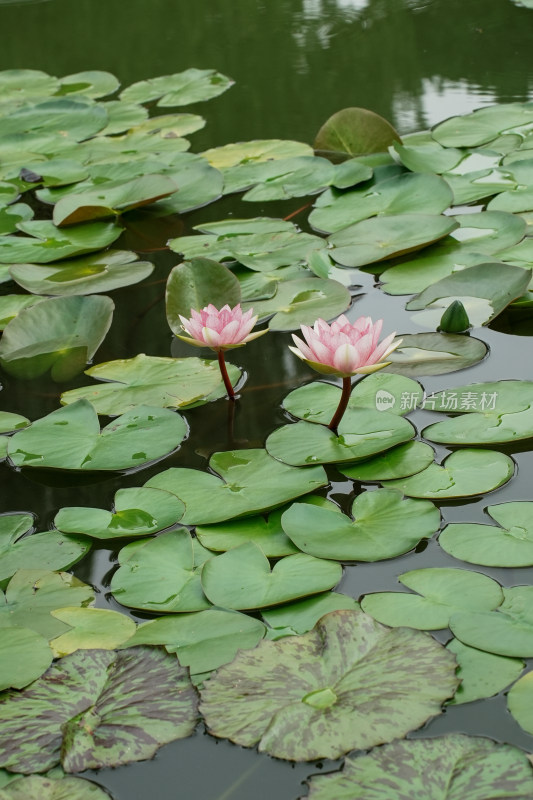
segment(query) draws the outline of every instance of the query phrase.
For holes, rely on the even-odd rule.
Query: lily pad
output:
[[[43,265],[29,264],[18,264],[11,267],[10,272],[13,279],[26,290],[35,294],[60,296],[81,294],[86,295],[115,289],[137,283],[150,275],[154,267],[151,262],[139,261],[136,254],[128,251],[108,250],[105,252],[65,261]]]
[[[529,672],[518,680],[509,692],[507,701],[509,710],[514,718],[521,728],[530,734],[533,734],[533,672]]]
[[[336,281],[317,278],[301,278],[281,282],[277,284],[276,292],[272,298],[261,301],[254,301],[253,305],[254,311],[262,321],[272,316],[269,322],[269,330],[296,330],[303,324],[312,324],[319,317],[326,319],[332,319],[347,310],[351,303],[351,295],[347,288]],[[244,303],[243,308],[251,307],[249,303]]]
[[[389,122],[378,114],[368,109],[355,107],[350,107],[341,110],[332,115],[321,127],[314,141],[314,148],[318,150],[340,152],[356,155],[366,153],[378,153],[386,151],[395,141],[401,142],[399,135]]]
[[[136,630],[136,626],[133,620],[121,613],[107,609],[95,608],[64,607],[51,612],[52,616],[72,628],[51,641],[50,645],[56,657],[62,657],[78,650],[97,649],[114,650],[132,637]]]
[[[89,400],[98,413],[104,415],[117,415],[143,404],[165,408],[181,408],[206,402],[221,396],[224,389],[217,362],[194,357],[178,358],[157,357],[140,354],[132,358],[101,363],[91,368],[84,373],[103,382],[64,392],[61,397],[61,402],[68,405],[82,399]],[[240,370],[227,362],[228,374],[234,386],[241,376]]]
[[[274,159],[267,161],[258,161],[245,162],[222,170],[224,178],[224,192],[229,193],[249,190],[243,200],[272,200],[313,194],[329,185],[335,178],[335,167],[326,159],[308,155],[290,158]]]
[[[469,608],[453,614],[450,619],[450,630],[461,642],[474,648],[499,655],[523,658],[533,657],[533,617],[532,610],[533,586],[517,586],[503,588],[504,599],[501,605],[494,611],[476,611]]]
[[[42,296],[20,295],[4,295],[0,296],[0,329],[3,330],[9,322],[17,316],[20,311],[34,305],[41,300],[46,299]]]
[[[400,445],[384,453],[358,463],[352,466],[340,466],[339,471],[350,479],[362,482],[371,482],[392,480],[410,476],[419,473],[433,462],[435,453],[432,448],[427,444],[417,441],[413,441]]]
[[[31,423],[26,417],[12,412],[0,411],[0,432],[4,433],[13,432],[25,427]]]
[[[55,77],[49,75],[43,71],[30,69],[9,69],[0,72],[0,86],[3,101],[8,101],[12,102],[21,98],[25,100],[28,95],[31,98],[51,95],[55,93],[59,86],[59,80]]]
[[[488,739],[454,734],[439,738],[398,741],[356,758],[347,758],[341,772],[313,776],[310,781],[309,800],[379,800],[462,800],[468,796],[469,800],[498,800],[502,797],[526,800],[533,791],[533,777],[527,756],[523,751],[509,745],[501,745]]]
[[[16,232],[18,224],[21,222],[31,220],[34,214],[33,210],[27,205],[24,203],[16,203],[12,205],[4,207],[0,207],[0,234],[4,235]]]
[[[269,626],[267,633],[267,638],[274,640],[289,636],[298,635],[309,632],[322,617],[331,612],[344,609],[359,610],[359,604],[352,597],[332,591],[270,609],[261,611],[262,617]]]
[[[191,315],[191,310],[200,310],[210,304],[220,308],[227,304],[231,307],[237,306],[241,299],[241,291],[239,281],[227,267],[215,261],[205,258],[195,258],[190,261],[175,266],[168,277],[166,289],[166,310],[167,320],[172,331],[176,334],[184,334],[180,319],[180,315],[188,319]]]
[[[240,164],[263,162],[275,159],[284,159],[302,156],[314,156],[313,150],[309,145],[289,140],[267,139],[233,143],[203,151],[202,155],[214,168],[223,169],[236,166]]]
[[[64,140],[63,144],[79,142],[92,136],[100,131],[107,124],[107,113],[102,105],[85,101],[81,98],[72,99],[64,97],[45,98],[36,104],[29,102],[2,119],[2,136],[6,137],[13,134],[48,135],[60,135]],[[29,141],[31,151],[31,135]]]
[[[17,224],[18,228],[29,236],[4,236],[0,238],[0,263],[14,264],[35,263],[47,263],[62,259],[85,254],[104,248],[111,244],[120,236],[122,229],[114,223],[108,222],[98,222],[70,227],[66,230],[60,230],[51,221],[41,220],[31,220]]]
[[[5,370],[16,377],[28,379],[39,377],[50,370],[52,379],[59,382],[68,380],[80,372],[99,347],[108,331],[112,321],[114,305],[110,298],[104,296],[84,297],[77,296],[48,299],[24,309],[6,326],[0,344],[0,362]]]
[[[300,550],[316,557],[344,561],[377,561],[398,556],[414,548],[422,539],[431,537],[440,526],[440,512],[431,502],[406,499],[398,492],[387,488],[359,494],[353,502],[352,511],[353,520],[346,515],[294,502],[282,516],[283,530]]]
[[[415,143],[407,137],[402,144],[395,142],[391,145],[398,155],[403,165],[413,172],[441,174],[447,172],[458,164],[465,156],[464,150],[442,146],[430,138],[426,143]]]
[[[113,93],[118,89],[120,84],[117,78],[112,74],[108,72],[97,70],[91,70],[68,75],[60,79],[60,90],[55,94],[64,95],[82,94],[94,98],[103,97]]]
[[[123,90],[120,95],[120,99],[126,102],[145,103],[157,100],[157,107],[171,107],[180,106],[207,100],[220,95],[233,85],[234,81],[212,69],[202,69],[191,68],[182,72],[141,81],[133,84]]]
[[[102,787],[88,780],[71,777],[66,777],[58,779],[48,776],[32,775],[18,778],[15,783],[11,783],[5,788],[0,791],[0,800],[109,800],[110,796]]]
[[[166,490],[176,495],[185,503],[186,510],[181,522],[186,525],[197,524],[210,524],[241,516],[253,514],[279,506],[299,496],[310,493],[329,483],[324,469],[318,466],[302,470],[284,464],[271,457],[264,449],[245,449],[215,453],[209,461],[210,473],[184,468],[171,468],[149,479],[144,486]]]
[[[342,578],[342,566],[300,553],[281,558],[271,570],[268,560],[259,546],[252,542],[248,542],[206,562],[202,571],[202,586],[207,597],[213,604],[225,608],[241,610],[261,608],[284,603],[333,588]]]
[[[77,470],[124,470],[135,468],[168,454],[177,448],[187,433],[187,425],[179,415],[169,410],[140,405],[127,412],[107,425],[101,432],[96,411],[88,401],[82,399],[68,406],[61,408],[34,422],[30,426],[11,437],[8,446],[8,454],[12,463],[16,466]],[[60,425],[61,437],[57,436]]]
[[[385,368],[385,373],[395,373],[410,377],[443,374],[460,370],[477,363],[485,357],[488,351],[487,346],[481,340],[456,334],[432,333],[423,333],[419,334],[402,334],[402,344],[387,357],[392,364]]]
[[[2,744],[1,764],[13,771],[28,773],[49,769],[61,761],[65,772],[77,772],[151,758],[160,746],[173,740],[190,736],[197,722],[196,694],[184,669],[180,667],[175,658],[159,650],[143,647],[114,652],[102,650],[79,651],[59,660],[36,682],[24,692],[8,692],[0,700],[3,725],[0,740]]]
[[[533,110],[528,103],[510,103],[491,106],[479,109],[467,115],[451,117],[433,128],[431,132],[433,137],[437,142],[446,147],[475,147],[489,142],[501,134],[519,132],[522,126],[530,127],[533,122]]]
[[[21,689],[37,679],[48,669],[54,657],[46,638],[32,629],[17,626],[3,630],[0,642],[0,691],[10,688]],[[3,791],[0,788],[0,799]]]
[[[463,704],[495,695],[502,691],[519,677],[525,666],[525,661],[487,653],[467,646],[455,639],[447,644],[447,649],[455,654],[459,665],[457,674],[461,681],[455,696],[448,704],[452,705]]]
[[[201,709],[210,733],[249,747],[258,744],[258,750],[279,758],[301,761],[325,757],[335,758],[352,749],[364,749],[403,736],[440,711],[441,702],[455,692],[456,685],[454,657],[430,637],[412,630],[388,630],[360,611],[340,610],[322,617],[313,631],[298,637],[288,637],[276,642],[264,641],[254,650],[238,654],[232,664],[220,668],[201,690]]]
[[[127,545],[119,553],[119,569],[113,576],[111,583],[111,591],[116,600],[123,605],[144,610],[163,612],[184,612],[199,611],[209,608],[210,604],[204,595],[200,580],[201,567],[206,559],[213,555],[192,539],[187,529],[181,528],[162,534],[154,539],[143,539]]]

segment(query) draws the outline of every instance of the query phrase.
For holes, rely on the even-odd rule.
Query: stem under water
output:
[[[228,374],[225,361],[224,354],[224,350],[219,350],[217,354],[218,358],[218,362],[223,381],[228,395],[228,398],[234,401],[235,399],[235,393]]]
[[[351,377],[343,377],[343,381],[342,392],[339,404],[328,426],[329,429],[337,435],[338,426],[347,408],[351,392]]]

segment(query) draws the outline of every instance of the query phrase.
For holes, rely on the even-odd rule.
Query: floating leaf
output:
[[[33,305],[46,298],[40,296],[16,295],[2,295],[0,298],[0,329],[3,330],[9,322],[17,316],[20,311]]]
[[[29,206],[24,203],[15,203],[15,204],[1,208],[0,206],[0,234],[4,235],[16,232],[18,224],[32,219],[34,212]]]
[[[241,299],[241,291],[239,281],[228,268],[217,262],[204,258],[195,258],[190,261],[175,266],[168,277],[166,289],[166,310],[167,320],[172,331],[177,335],[185,333],[180,320],[180,315],[189,318],[192,310],[200,311],[211,303],[220,309],[227,304],[231,307],[237,306]]]
[[[427,142],[419,144],[413,143],[407,138],[404,143],[394,142],[392,146],[399,157],[403,165],[413,172],[428,173],[446,173],[461,162],[465,155],[463,150],[447,147],[443,147],[431,139]]]
[[[20,627],[14,627],[3,630],[0,642],[0,691],[8,688],[21,689],[41,676],[50,665],[54,656],[46,638],[31,629]],[[3,793],[0,788],[0,799]]]
[[[395,373],[412,377],[423,375],[431,375],[444,374],[460,370],[477,363],[483,359],[487,353],[487,346],[481,340],[456,334],[432,333],[423,333],[419,334],[403,334],[402,343],[388,358],[392,363],[385,369],[385,373]]]
[[[316,278],[302,278],[293,280],[289,280],[278,283],[274,296],[270,299],[253,302],[254,312],[259,315],[261,321],[273,315],[269,323],[270,330],[296,330],[303,324],[313,324],[317,317],[332,319],[347,310],[351,303],[350,293],[346,288],[336,281]],[[250,303],[246,303],[242,305],[246,309],[251,307]]]
[[[0,700],[3,726],[0,738],[2,745],[1,764],[11,770],[28,773],[50,769],[60,761],[66,772],[77,772],[151,758],[161,745],[191,735],[197,722],[196,694],[184,669],[180,667],[175,658],[159,650],[143,647],[114,652],[103,650],[78,651],[58,661],[36,682],[24,692],[6,693]]]
[[[384,453],[358,463],[352,466],[340,466],[339,471],[348,478],[362,482],[370,482],[392,480],[410,476],[419,473],[433,462],[435,453],[432,448],[427,444],[417,441],[412,441],[405,444],[399,445]]]
[[[34,104],[29,103],[15,110],[8,116],[4,116],[2,120],[2,136],[6,137],[15,134],[29,134],[29,149],[31,150],[31,135],[54,135],[59,134],[63,140],[63,145],[87,139],[100,131],[107,124],[107,114],[103,106],[80,99],[71,99],[58,97],[43,100]]]
[[[434,127],[431,132],[433,137],[437,142],[446,147],[475,147],[489,142],[502,133],[512,133],[520,130],[521,125],[530,126],[533,121],[533,112],[528,103],[508,103],[481,108],[470,114],[452,117]]]
[[[518,680],[509,692],[507,701],[509,710],[516,721],[522,729],[531,734],[533,733],[533,672],[529,672]]]
[[[404,499],[400,492],[388,489],[380,489],[358,495],[353,502],[352,511],[353,520],[346,515],[294,502],[282,516],[283,530],[300,550],[316,557],[344,561],[376,561],[400,555],[414,548],[422,539],[431,537],[440,525],[440,514],[433,504],[427,501]]]
[[[231,79],[212,69],[199,69],[191,68],[179,73],[140,81],[129,86],[120,93],[120,100],[128,102],[145,103],[157,100],[157,107],[165,107],[180,106],[207,100],[222,94],[235,83]]]
[[[468,570],[448,568],[424,568],[400,574],[398,581],[419,594],[392,592],[382,592],[366,595],[361,602],[362,609],[381,622],[395,627],[402,626],[424,630],[442,629],[448,626],[452,615],[461,610],[488,611],[502,604],[503,596],[501,586],[486,575]]]
[[[88,780],[71,777],[66,777],[59,779],[37,775],[32,775],[25,777],[20,777],[6,788],[0,791],[0,800],[109,800],[110,796],[102,787]]]
[[[302,761],[325,757],[335,758],[352,749],[365,749],[406,734],[440,711],[441,702],[455,691],[456,683],[454,658],[429,636],[410,630],[388,630],[360,612],[346,610],[332,612],[320,620],[313,631],[298,637],[287,637],[277,642],[264,641],[254,650],[238,654],[232,664],[220,668],[201,690],[201,709],[210,733],[249,747],[259,744],[259,750],[279,758]]]
[[[177,447],[186,435],[187,425],[179,415],[169,410],[140,405],[112,421],[100,432],[98,417],[94,407],[86,400],[79,400],[71,405],[61,408],[34,422],[28,428],[17,433],[10,439],[8,447],[9,458],[15,466],[26,466],[78,470],[123,470],[135,468],[166,455]],[[57,426],[61,426],[61,435],[59,438]]]
[[[55,94],[64,95],[82,94],[89,97],[96,98],[103,97],[113,93],[118,89],[120,84],[117,78],[112,74],[108,72],[97,70],[90,70],[68,75],[60,79],[60,90]]]
[[[504,656],[529,658],[533,656],[533,616],[531,612],[532,607],[533,586],[518,586],[503,588],[504,601],[495,611],[476,611],[469,608],[453,614],[450,620],[450,630],[463,643],[477,649]]]
[[[135,622],[123,614],[107,609],[91,608],[65,607],[51,612],[53,617],[70,626],[72,629],[51,640],[50,645],[56,657],[62,657],[78,650],[97,649],[114,650],[132,637],[136,629]]]
[[[327,159],[308,155],[298,157],[246,162],[223,169],[224,183],[224,192],[229,193],[250,190],[244,195],[243,200],[262,200],[266,201],[313,194],[329,185],[334,180],[335,168]]]
[[[457,674],[461,681],[455,696],[449,703],[450,705],[466,703],[492,696],[502,691],[519,677],[525,666],[524,662],[519,659],[513,659],[488,653],[466,646],[456,639],[452,639],[447,645],[447,649],[456,655],[459,667]]]
[[[201,155],[213,166],[219,169],[224,169],[243,164],[263,162],[275,159],[284,159],[302,156],[313,156],[313,149],[307,144],[288,140],[268,139],[266,140],[256,140],[229,144],[204,151]]]
[[[4,102],[22,99],[26,100],[27,97],[34,98],[40,96],[46,96],[54,94],[59,86],[59,82],[57,78],[49,75],[43,71],[30,69],[9,69],[0,72],[0,88]]]
[[[185,504],[186,510],[182,520],[183,524],[209,524],[270,509],[326,485],[328,481],[324,469],[318,466],[303,470],[288,466],[271,457],[264,449],[247,449],[215,453],[208,463],[212,474],[192,469],[172,468],[156,475],[147,482],[145,486],[162,489],[177,495]]]
[[[389,122],[378,114],[366,108],[350,107],[341,110],[332,115],[321,127],[314,141],[314,149],[319,150],[341,152],[353,155],[365,153],[377,153],[385,151],[396,141],[401,142],[399,135]]]
[[[325,614],[342,609],[359,610],[359,604],[350,596],[331,591],[271,609],[261,611],[262,617],[270,627],[267,631],[267,638],[274,640],[288,636],[299,635],[310,631]]]
[[[120,236],[122,230],[118,225],[108,222],[98,222],[71,227],[67,230],[60,230],[51,221],[35,220],[19,223],[18,228],[29,236],[6,236],[0,237],[0,263],[14,264],[35,263],[46,263],[92,252],[108,246]]]

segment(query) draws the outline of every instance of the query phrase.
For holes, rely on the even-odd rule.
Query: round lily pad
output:
[[[359,604],[352,597],[332,591],[294,602],[284,604],[279,607],[268,609],[261,612],[262,617],[269,626],[266,635],[268,639],[275,640],[287,636],[298,635],[310,631],[325,614],[342,609],[359,610]]]
[[[333,319],[348,309],[351,303],[351,295],[347,288],[334,280],[315,278],[301,278],[278,283],[274,296],[266,300],[253,302],[254,312],[259,315],[261,321],[271,316],[269,323],[270,330],[295,330],[304,324],[313,324],[318,317],[325,319]],[[253,306],[249,303],[243,303],[244,310]]]
[[[210,525],[198,525],[195,530],[195,534],[203,546],[213,551],[224,552],[247,542],[253,542],[258,545],[267,557],[279,557],[299,552],[285,534],[281,525],[281,515],[285,509],[277,509],[266,516],[251,516]],[[306,500],[324,500],[311,496]]]
[[[525,666],[525,662],[520,659],[510,658],[485,652],[466,646],[456,639],[451,639],[446,648],[456,655],[459,667],[457,674],[461,682],[454,697],[448,704],[453,705],[461,704],[493,696],[502,691],[519,677]]]
[[[41,676],[50,665],[54,656],[46,638],[32,629],[17,626],[6,630],[2,630],[0,645],[0,691],[10,688],[21,689]]]
[[[411,441],[383,453],[358,463],[352,466],[340,466],[339,471],[348,478],[362,482],[370,482],[392,480],[410,476],[419,473],[433,462],[435,454],[432,448],[427,444],[417,441]]]
[[[533,672],[529,672],[518,680],[509,692],[507,701],[509,710],[522,729],[526,730],[529,734],[533,734]]]
[[[412,630],[389,630],[359,611],[341,610],[325,615],[311,632],[298,637],[286,637],[279,641],[264,641],[254,650],[240,653],[231,664],[220,668],[201,690],[201,710],[209,730],[214,735],[248,747],[258,744],[258,750],[283,759],[302,761],[325,757],[335,758],[352,749],[364,749],[403,736],[440,711],[441,702],[454,693],[457,683],[454,657],[429,636]]]
[[[267,161],[273,159],[283,159],[301,156],[313,156],[313,150],[309,145],[289,140],[270,139],[266,140],[257,140],[227,144],[222,146],[206,150],[202,154],[212,166],[221,169],[235,166],[242,163]]]
[[[368,109],[355,107],[350,107],[341,110],[332,115],[321,127],[315,139],[314,148],[320,150],[349,153],[351,156],[363,153],[377,153],[385,151],[396,141],[401,142],[399,135],[389,122],[378,114]]]
[[[61,778],[37,775],[17,777],[17,780],[1,790],[0,800],[61,800],[68,798],[72,800],[109,800],[111,796],[102,787],[88,780],[68,776]]]
[[[486,344],[478,339],[455,334],[435,333],[423,333],[419,334],[403,334],[402,343],[388,358],[391,364],[385,368],[386,372],[400,374],[411,377],[442,374],[457,371],[477,363],[485,357],[488,351]]]

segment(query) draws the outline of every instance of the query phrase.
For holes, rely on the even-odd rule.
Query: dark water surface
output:
[[[401,132],[423,129],[449,116],[496,102],[522,101],[533,97],[533,12],[506,0],[178,0],[48,0],[0,1],[0,69],[35,68],[61,75],[91,68],[114,72],[125,85],[139,79],[180,71],[191,66],[216,68],[236,80],[236,86],[217,100],[187,109],[207,117],[208,126],[192,136],[192,150],[253,138],[292,138],[310,142],[328,115],[345,106],[366,106],[389,118]],[[12,470],[0,464],[3,491],[0,511],[32,511],[39,516],[39,529],[47,529],[60,507],[74,504],[109,508],[117,488],[142,484],[153,474],[173,465],[205,468],[208,456],[217,450],[262,446],[267,435],[286,420],[279,404],[290,389],[311,379],[310,371],[287,351],[288,334],[271,334],[234,353],[232,359],[250,375],[236,409],[233,433],[228,428],[227,403],[222,401],[186,412],[192,434],[178,452],[135,475],[82,477]],[[153,761],[87,774],[110,790],[117,800],[294,800],[306,792],[301,782],[309,775],[332,765],[290,764],[209,737],[199,728],[195,736],[163,747]],[[111,330],[97,354],[95,363],[144,353],[162,356],[192,355],[186,345],[172,339],[164,314],[165,277],[178,258],[167,251],[148,255],[157,267],[146,283],[112,292],[117,308]],[[427,392],[474,382],[507,378],[533,379],[530,317],[507,313],[490,328],[472,332],[491,347],[488,358],[470,370],[422,380]],[[504,696],[451,708],[412,736],[433,736],[452,731],[484,735],[533,751],[533,737],[523,733],[506,709]],[[346,567],[340,590],[357,598],[367,592],[398,589],[397,576],[406,570],[431,566],[467,566],[445,554],[434,540],[425,547],[389,562]],[[533,453],[528,442],[516,451],[506,449],[518,464],[514,480],[485,499],[442,505],[444,521],[488,521],[482,511],[488,504],[532,499]],[[44,381],[22,382],[2,375],[2,407],[36,418],[58,408],[58,392],[88,382],[83,375],[67,386]],[[302,205],[301,199],[262,207],[228,199],[180,218],[154,234],[162,247],[168,238],[189,232],[193,224],[226,216],[285,215]],[[405,299],[386,296],[375,287],[373,275],[362,274],[351,316],[385,317],[386,331],[421,332],[404,309]],[[96,605],[124,610],[106,593],[117,553],[97,548],[75,569],[77,575],[101,588]],[[533,569],[485,569],[505,586],[533,582]],[[353,485],[331,470],[332,496],[346,508]],[[410,417],[420,430],[433,418],[429,411],[418,411]],[[450,638],[447,630],[437,635],[442,642]]]

